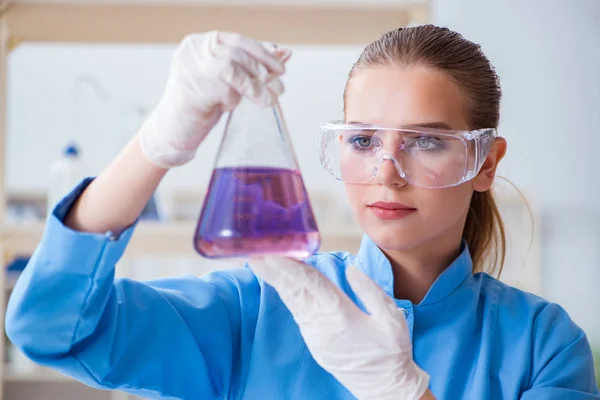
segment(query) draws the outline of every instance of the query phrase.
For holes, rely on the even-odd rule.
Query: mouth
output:
[[[379,201],[367,205],[367,208],[373,213],[375,217],[385,220],[389,220],[402,219],[412,214],[418,210],[413,207],[407,206],[403,204],[394,202],[379,202]]]

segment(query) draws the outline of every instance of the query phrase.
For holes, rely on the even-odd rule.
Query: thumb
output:
[[[346,269],[346,276],[349,283],[353,290],[364,304],[367,310],[373,317],[377,318],[384,315],[387,316],[394,312],[397,307],[392,298],[379,287],[371,278],[354,266],[352,266]]]

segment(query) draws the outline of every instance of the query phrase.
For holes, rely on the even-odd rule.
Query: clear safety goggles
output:
[[[349,124],[333,122],[320,127],[320,158],[322,167],[337,179],[349,183],[366,183],[373,180],[384,161],[392,162],[400,177],[412,185],[424,188],[439,188],[455,186],[472,179],[477,175],[483,164],[497,135],[495,128],[489,128],[470,131],[447,130],[432,128],[410,127],[396,127],[366,124]]]

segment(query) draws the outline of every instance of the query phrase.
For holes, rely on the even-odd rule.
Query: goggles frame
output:
[[[376,176],[382,161],[387,159],[393,162],[401,177],[409,183],[419,187],[434,188],[450,187],[459,185],[472,179],[479,173],[495,139],[499,137],[497,130],[493,128],[486,128],[474,130],[452,130],[417,126],[413,125],[399,126],[376,124],[349,124],[342,121],[333,121],[319,127],[319,156],[322,168],[337,180],[342,181],[344,180],[335,174],[332,162],[332,158],[327,154],[334,142],[336,133],[347,131],[376,131],[415,133],[421,133],[428,135],[454,136],[463,142],[468,152],[473,151],[473,162],[470,168],[467,161],[462,178],[455,183],[441,186],[420,186],[412,183],[401,168],[395,157],[387,152],[379,157],[378,164],[374,167],[370,178],[363,182],[347,182],[351,183],[367,183],[373,180]]]

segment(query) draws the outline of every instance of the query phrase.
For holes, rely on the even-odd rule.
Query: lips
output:
[[[416,208],[407,206],[403,204],[394,202],[383,202],[377,201],[379,202],[372,203],[367,206],[369,207],[373,207],[388,210],[416,210]]]
[[[407,217],[415,212],[416,208],[407,206],[403,204],[394,202],[376,202],[368,205],[367,208],[372,212],[374,216],[382,220],[398,220]]]

